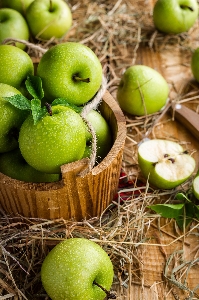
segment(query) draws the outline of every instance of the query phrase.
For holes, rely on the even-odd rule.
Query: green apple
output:
[[[192,189],[193,189],[193,193],[198,200],[199,200],[199,171],[198,171],[193,180]]]
[[[64,0],[34,0],[27,9],[26,14],[26,19],[32,33],[35,38],[45,40],[49,40],[54,37],[59,38],[63,37],[68,31],[72,25],[72,14],[69,7]]]
[[[37,68],[37,74],[42,80],[45,96],[48,100],[50,102],[57,98],[66,98],[71,103],[78,105],[86,104],[96,93],[99,89],[102,82],[102,67],[98,58],[90,48],[77,42],[65,42],[51,47],[42,57]]]
[[[110,128],[107,122],[104,118],[98,111],[92,110],[87,114],[86,118],[88,121],[92,126],[96,134],[97,142],[97,147],[96,160],[99,162],[107,155],[111,148],[112,144],[112,136]],[[91,153],[92,137],[91,133],[87,130],[86,131],[86,148],[84,153],[84,157],[90,157]]]
[[[198,81],[199,83],[199,47],[195,49],[192,55],[191,62],[191,67],[192,73],[193,75],[197,82]]]
[[[33,75],[34,73],[34,68],[33,63],[30,57],[26,52],[19,48],[11,45],[0,45],[0,82],[3,83],[10,85],[22,92],[22,94],[26,94],[25,81],[28,75]]]
[[[10,151],[18,147],[18,136],[21,125],[27,116],[27,111],[21,110],[15,107],[7,101],[4,97],[9,97],[13,96],[17,94],[21,94],[18,90],[13,87],[6,84],[0,83],[0,153]]]
[[[22,15],[17,11],[13,9],[7,8],[1,8],[0,11],[0,44],[2,44],[5,39],[10,38],[15,38],[28,41],[29,39],[29,29],[26,21]],[[24,50],[26,46],[25,44],[17,42],[16,46]]]
[[[35,124],[32,115],[27,118],[22,125],[19,134],[19,147],[24,158],[30,166],[41,172],[48,173],[61,173],[61,165],[81,159],[85,150],[86,143],[85,130],[85,125],[80,115],[73,110],[65,106],[60,105],[56,105],[51,107],[51,112],[46,111],[43,117]]]
[[[154,113],[158,111],[164,107],[167,101],[169,92],[169,88],[167,83],[161,74],[152,68],[144,65],[133,65],[126,70],[122,76],[118,87],[117,94],[117,99],[122,110],[130,114],[140,116]]]
[[[139,145],[138,150],[138,163],[142,173],[144,177],[148,180],[150,184],[158,188],[163,189],[171,189],[176,187],[187,180],[191,175],[195,168],[195,162],[194,158],[187,153],[178,143],[172,141],[160,139],[154,139],[143,142]]]
[[[23,15],[25,16],[26,15],[26,11],[28,7],[34,0],[0,0],[0,7],[5,8],[10,8],[15,10],[19,12]]]
[[[59,174],[49,174],[38,171],[33,168],[29,165],[27,163],[24,159],[19,149],[18,148],[11,151],[4,153],[0,154],[0,172],[14,179],[27,182],[33,182],[37,183],[44,182],[52,182],[59,181],[60,177]]]
[[[153,19],[155,27],[160,31],[170,34],[176,34],[188,31],[194,24],[198,17],[198,5],[197,0],[158,0],[155,5],[153,11]]]
[[[52,300],[104,300],[107,294],[97,285],[99,285],[106,290],[110,290],[113,280],[113,265],[108,255],[99,245],[92,241],[82,238],[70,238],[56,245],[48,254],[42,263],[41,272],[41,279],[44,289]]]

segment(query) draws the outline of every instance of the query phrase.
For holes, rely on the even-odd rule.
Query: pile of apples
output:
[[[187,180],[193,173],[196,166],[194,158],[190,155],[180,145],[169,140],[155,139],[145,139],[138,144],[138,163],[144,178],[148,181],[151,186],[161,189],[171,189],[176,187]],[[125,113],[136,116],[142,116],[151,114],[163,110],[169,99],[169,87],[162,75],[152,68],[144,65],[134,65],[127,68],[121,78],[117,92],[117,99],[120,106]],[[197,19],[199,10],[197,0],[189,0],[185,1],[173,0],[157,0],[153,10],[153,19],[154,25],[159,32],[170,34],[179,34],[187,31],[193,26]],[[193,52],[191,63],[191,69],[194,77],[199,83],[199,48]],[[199,183],[197,187],[195,182],[199,182],[198,172],[193,185],[193,189],[196,196],[199,200]]]
[[[54,38],[59,39],[66,35],[72,25],[72,14],[70,8],[65,1],[61,0],[16,0],[0,0],[0,44],[7,38],[13,38],[28,41],[29,39],[46,41]],[[24,43],[17,42],[16,45],[22,49],[26,47]]]
[[[92,136],[87,123],[82,120],[81,113],[83,107],[97,94],[102,82],[102,67],[98,58],[90,48],[79,43],[71,42],[56,44],[45,52],[35,70],[30,56],[24,51],[17,47],[10,45],[0,45],[0,123],[0,171],[6,175],[16,179],[31,182],[46,182],[59,181],[61,174],[61,165],[91,156]],[[98,110],[90,110],[86,118],[94,130],[97,138],[97,162],[101,161],[108,153],[112,145],[112,136],[110,127]]]

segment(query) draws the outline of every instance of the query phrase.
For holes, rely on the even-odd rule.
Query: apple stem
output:
[[[52,0],[49,0],[50,4],[50,8],[49,11],[52,12],[53,11],[52,6]]]
[[[50,104],[46,102],[45,101],[45,105],[48,112],[51,117],[52,115],[52,108]]]
[[[81,78],[78,76],[77,75],[73,75],[73,80],[76,81],[80,81],[88,83],[90,82],[90,78]]]
[[[190,11],[194,11],[195,10],[191,7],[186,5],[180,5],[181,8],[184,9],[188,8]]]
[[[95,281],[92,283],[94,284],[100,288],[105,292],[107,296],[107,300],[110,299],[116,299],[116,295],[115,295],[112,293],[108,291],[103,287]]]

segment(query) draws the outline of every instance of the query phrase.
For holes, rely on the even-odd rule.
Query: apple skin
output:
[[[0,0],[0,7],[3,8],[9,8],[13,9],[17,11],[23,15],[25,16],[26,12],[26,11],[28,7],[34,0],[13,0],[15,1],[11,0]]]
[[[27,111],[21,110],[15,107],[6,100],[5,101],[4,97],[9,97],[13,96],[17,94],[21,94],[18,90],[13,87],[6,84],[0,83],[0,153],[10,151],[18,147],[18,133],[20,129],[21,125],[27,116]]]
[[[155,27],[160,31],[165,33],[172,34],[178,34],[183,32],[187,32],[194,24],[198,16],[198,5],[197,0],[158,0],[155,5],[153,11],[153,19]]]
[[[66,98],[69,102],[79,106],[89,101],[96,93],[99,89],[102,81],[102,67],[98,58],[90,48],[82,44],[75,42],[67,42],[65,43],[61,43],[50,48],[42,57],[37,68],[37,76],[41,77],[45,96],[48,100],[50,102],[57,98]],[[82,78],[89,78],[90,82],[75,81],[73,75],[78,75]]]
[[[26,12],[26,19],[28,23],[30,30],[35,38],[45,40],[49,40],[54,37],[59,39],[65,35],[72,26],[72,14],[69,7],[65,1],[61,0],[52,0],[52,9],[51,7],[50,0],[36,0],[31,3]]]
[[[25,87],[25,79],[26,81],[28,75],[33,75],[34,73],[34,68],[33,63],[30,57],[26,52],[19,48],[14,46],[8,45],[0,45],[0,82],[3,83],[13,86],[26,96],[27,94]]]
[[[199,82],[199,48],[196,48],[193,53],[192,55],[191,62],[191,67],[192,73],[196,81]]]
[[[2,44],[5,39],[10,38],[15,38],[28,41],[29,39],[29,29],[26,21],[24,17],[17,11],[13,9],[7,8],[3,8],[1,9],[0,10],[0,44]],[[23,50],[26,48],[26,44],[18,43],[17,41],[16,46]]]
[[[112,146],[112,134],[109,126],[107,122],[104,118],[98,111],[92,110],[87,114],[86,118],[92,126],[96,134],[97,142],[97,148],[96,159],[98,163],[107,155],[110,150]],[[83,157],[90,157],[91,153],[92,136],[90,132],[86,129],[86,140],[87,144]]]
[[[171,189],[176,187],[186,181],[191,175],[194,171],[195,167],[195,160],[188,154],[184,153],[184,149],[178,144],[174,142],[166,140],[160,140],[154,139],[141,143],[138,149],[138,163],[142,173],[146,180],[153,186],[160,189]],[[146,143],[148,143],[147,156],[146,155]],[[158,175],[163,171],[163,176]],[[171,158],[174,158],[175,162],[172,162]]]
[[[19,149],[15,149],[15,150],[0,154],[0,172],[14,179],[26,182],[42,183],[43,182],[55,182],[60,180],[60,178],[59,174],[47,174],[36,170],[29,165],[27,163],[24,159]]]
[[[105,292],[92,283],[95,281],[109,291],[113,281],[113,265],[107,253],[97,244],[84,238],[70,238],[56,245],[48,254],[44,260],[41,269],[41,280],[45,290],[52,300],[103,300],[106,296]]]
[[[24,158],[30,166],[41,172],[59,174],[61,171],[61,165],[81,159],[83,155],[86,146],[85,125],[78,113],[67,107],[59,105],[52,106],[52,117],[46,111],[46,115],[35,124],[34,125],[32,114],[27,118],[22,125],[19,134],[19,147]]]
[[[195,197],[199,200],[199,169],[195,176],[193,180],[192,187],[193,193]]]
[[[165,106],[168,98],[169,90],[168,84],[161,74],[155,70],[147,66],[143,65],[133,65],[126,70],[122,76],[118,87],[117,94],[117,99],[120,106],[122,110],[132,115],[142,116],[142,115],[155,113]],[[144,99],[144,105],[142,104]]]

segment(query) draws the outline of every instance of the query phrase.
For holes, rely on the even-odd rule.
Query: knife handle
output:
[[[173,105],[172,108],[174,112],[174,117],[186,127],[199,141],[199,114],[185,106],[180,104],[175,104],[177,105]]]

